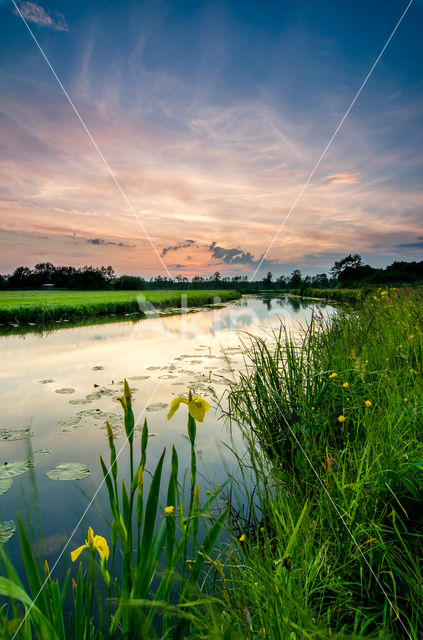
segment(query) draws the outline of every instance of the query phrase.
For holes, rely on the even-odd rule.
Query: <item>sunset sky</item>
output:
[[[346,1],[322,0],[228,0],[48,1],[16,3],[125,194],[125,200],[11,1],[0,0],[1,101],[0,106],[0,273],[9,273],[21,264],[31,266],[42,261],[79,266],[111,264],[119,274],[166,275],[161,259],[172,276],[214,273],[252,275],[408,3],[401,0]],[[305,274],[327,271],[336,260],[354,251],[375,267],[399,260],[423,260],[423,0],[414,0],[393,38],[261,266],[258,276],[270,270],[276,275],[300,268]]]

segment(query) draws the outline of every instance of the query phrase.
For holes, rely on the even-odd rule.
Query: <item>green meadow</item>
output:
[[[226,290],[194,291],[172,290],[148,291],[144,292],[136,291],[73,291],[62,290],[58,291],[0,291],[0,323],[46,323],[59,320],[73,320],[113,314],[138,313],[142,316],[143,312],[140,306],[140,300],[160,309],[169,307],[181,308],[181,299],[188,307],[212,304],[219,298],[222,302],[240,298],[241,294],[235,291]]]
[[[232,451],[239,470],[237,482],[229,471],[220,488],[201,496],[197,486],[196,429],[207,428],[208,405],[198,396],[172,401],[171,410],[187,411],[187,441],[192,461],[183,482],[176,449],[163,454],[150,475],[148,492],[144,487],[148,432],[145,424],[140,445],[133,437],[134,418],[127,384],[121,400],[130,450],[130,484],[120,482],[113,435],[108,426],[110,460],[101,460],[110,506],[110,531],[88,535],[86,544],[67,560],[80,568],[71,582],[69,572],[59,584],[41,558],[35,558],[23,526],[17,522],[27,578],[25,582],[17,577],[6,544],[0,549],[2,564],[0,594],[9,600],[0,610],[0,637],[60,639],[199,638],[219,640],[298,640],[320,638],[422,638],[423,629],[423,383],[423,299],[420,291],[379,291],[325,320],[318,310],[299,336],[284,329],[264,337],[242,335],[247,367],[227,389],[229,429],[242,429],[244,448]],[[167,487],[161,485],[163,464],[171,469]],[[73,605],[66,609],[66,594],[71,594]]]

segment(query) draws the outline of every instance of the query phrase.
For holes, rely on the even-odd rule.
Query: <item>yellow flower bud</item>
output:
[[[112,446],[113,446],[113,438],[114,438],[112,429],[110,424],[109,421],[106,421],[107,437],[108,435],[109,445]]]

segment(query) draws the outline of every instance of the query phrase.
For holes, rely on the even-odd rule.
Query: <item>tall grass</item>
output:
[[[363,300],[367,295],[371,295],[375,290],[370,288],[346,289],[317,289],[310,287],[302,289],[291,289],[289,294],[296,295],[303,297],[318,298],[338,302],[355,303]]]
[[[235,523],[248,532],[237,563],[242,569],[233,569],[225,591],[228,609],[247,612],[254,632],[268,638],[332,637],[338,635],[421,638],[423,630],[423,587],[422,568],[423,546],[423,433],[422,420],[423,298],[418,292],[381,292],[349,311],[341,311],[327,322],[317,314],[298,340],[283,331],[266,339],[251,337],[248,342],[249,369],[229,391],[230,415],[242,428],[249,455],[249,471],[255,477],[255,502],[241,500]]]

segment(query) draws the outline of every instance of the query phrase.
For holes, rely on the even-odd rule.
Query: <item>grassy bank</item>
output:
[[[144,303],[159,309],[169,307],[180,308],[182,304],[189,307],[213,304],[218,297],[222,302],[240,298],[241,294],[236,291],[201,291],[159,291],[133,291],[17,291],[13,292],[5,291],[0,292],[0,323],[12,323],[16,324],[35,323],[45,323],[61,320],[72,320],[114,314],[137,313],[144,315]]]
[[[300,342],[281,332],[274,344],[255,338],[249,344],[251,369],[230,392],[231,415],[241,424],[249,452],[250,464],[243,458],[241,467],[253,469],[256,507],[240,498],[236,521],[246,535],[241,555],[226,587],[226,608],[233,611],[248,610],[252,628],[266,638],[365,637],[422,638],[423,626],[423,526],[423,387],[422,383],[423,349],[423,297],[417,292],[387,294],[382,292],[348,311],[341,311],[326,325],[317,315]]]
[[[353,303],[363,300],[370,293],[361,289],[322,289],[307,288],[303,289],[291,289],[289,293],[296,296],[312,298],[319,298],[331,301]]]

